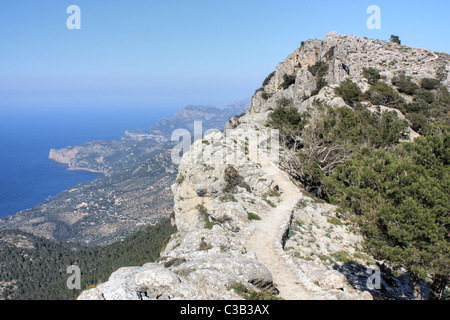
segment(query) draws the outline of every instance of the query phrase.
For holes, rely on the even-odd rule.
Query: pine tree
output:
[[[376,258],[388,260],[393,266],[406,268],[411,278],[417,298],[423,298],[419,283],[429,277],[433,279],[431,299],[442,297],[450,272],[450,247],[449,243],[450,225],[450,200],[449,196],[450,172],[449,168],[450,150],[450,127],[443,126],[434,128],[434,134],[416,139],[415,143],[406,143],[397,148],[386,152],[382,150],[372,151],[365,149],[341,165],[326,182],[333,201],[356,214],[358,222],[365,236],[365,246]]]

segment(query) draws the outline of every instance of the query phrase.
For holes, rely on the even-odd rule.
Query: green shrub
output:
[[[275,71],[273,72],[267,76],[267,77],[264,81],[262,85],[264,87],[269,84],[270,80],[274,77],[275,73]]]
[[[362,96],[362,92],[357,85],[347,78],[345,81],[343,81],[339,87],[335,88],[335,92],[338,96],[342,97],[347,104],[353,105],[354,103],[359,101],[361,96]]]
[[[328,61],[332,59],[334,55],[335,51],[335,46],[332,47],[326,52],[324,56],[327,60]]]
[[[269,200],[264,198],[263,200],[270,206],[273,208],[277,207],[276,206],[273,202]]]
[[[338,251],[340,252],[336,252],[330,255],[332,256],[332,257],[341,262],[345,264],[349,263],[351,264],[355,264],[355,262],[353,258],[349,256],[349,255],[347,252],[343,251]]]
[[[382,114],[381,121],[379,128],[382,141],[385,146],[394,145],[400,142],[401,139],[404,138],[404,134],[408,125],[408,121],[399,119],[397,114],[394,110],[390,112],[385,112]]]
[[[183,183],[185,179],[184,175],[180,174],[177,179],[176,182],[177,184],[181,184]]]
[[[384,83],[379,82],[372,86],[371,86],[369,90],[365,93],[364,97],[372,103],[372,104],[377,105],[390,106],[396,104],[403,103],[403,100],[395,90],[388,85]]]
[[[280,197],[281,194],[279,190],[280,189],[274,188],[270,190],[269,191],[267,194],[268,196],[273,197]]]
[[[318,77],[324,77],[327,73],[329,68],[326,62],[322,61],[318,61],[313,65],[308,67],[308,70],[313,76]]]
[[[205,224],[204,228],[207,229],[211,230],[214,226],[215,225],[219,225],[219,223],[215,221],[211,221],[206,223]]]
[[[293,105],[293,101],[294,100],[283,97],[279,99],[276,102],[277,107],[281,107],[285,108]]]
[[[235,233],[236,233],[240,232],[240,228],[237,226],[234,227],[230,230]]]
[[[398,36],[394,35],[391,35],[390,40],[391,42],[396,43],[400,45],[401,45],[401,41]]]
[[[326,262],[332,262],[332,260],[329,256],[322,254],[320,254],[320,253],[316,255],[321,261]]]
[[[248,219],[251,220],[261,220],[261,217],[257,214],[250,212],[248,212]]]
[[[328,218],[327,221],[329,223],[335,225],[339,225],[337,226],[343,225],[343,224],[339,218],[335,217],[330,217],[332,218]]]
[[[405,105],[405,111],[408,113],[420,113],[425,114],[429,113],[429,105],[422,100],[423,101],[416,101],[412,103],[409,103]]]
[[[374,68],[364,68],[363,71],[363,77],[367,79],[369,84],[372,85],[376,84],[381,78],[381,76],[378,70]]]
[[[265,91],[263,91],[261,95],[262,98],[266,101],[273,96]]]
[[[209,223],[209,214],[205,206],[201,204],[200,204],[196,207],[202,220],[204,221],[205,225]]]
[[[419,89],[415,92],[414,98],[416,101],[420,101],[421,100],[429,104],[433,103],[434,101],[434,97],[433,93],[425,89],[421,89],[423,88]]]
[[[300,135],[305,123],[302,118],[297,109],[293,107],[283,108],[285,107],[277,107],[273,112],[269,114],[267,124],[268,127],[279,130],[280,137],[285,141],[287,146],[291,147],[295,142],[295,138]]]
[[[296,75],[295,74],[289,75],[285,74],[283,77],[283,84],[282,82],[281,86],[283,89],[287,89],[294,84],[295,84],[296,79]]]
[[[272,128],[281,130],[288,131],[294,130],[299,131],[304,127],[304,123],[300,114],[297,109],[293,108],[286,108],[278,107],[270,114],[268,118],[267,125]]]
[[[410,95],[414,95],[419,88],[419,86],[412,81],[411,77],[407,77],[404,73],[401,73],[401,74],[393,78],[392,83],[397,87],[399,92],[404,93]]]
[[[437,89],[440,85],[440,81],[436,79],[430,78],[425,78],[421,80],[421,87],[424,89],[429,90],[433,90]]]
[[[420,113],[412,113],[407,115],[408,119],[411,123],[411,128],[416,132],[420,134],[425,134],[429,126],[429,122],[427,118],[424,114]]]
[[[229,286],[228,285],[228,290],[232,290],[237,294],[246,300],[256,301],[257,300],[281,300],[283,299],[277,296],[270,290],[264,290],[258,291],[247,289],[248,288],[241,283],[235,283]]]
[[[255,89],[254,95],[255,95],[260,92],[264,91],[264,89],[265,88],[262,87],[258,88],[256,91]]]
[[[321,89],[328,85],[327,81],[323,78],[325,77],[318,77],[316,81],[316,89],[311,92],[311,96],[315,96],[319,93]]]
[[[220,197],[220,200],[223,202],[237,202],[237,200],[233,194],[225,194],[225,195]]]
[[[168,236],[169,237],[165,238],[162,244],[161,252],[163,252],[166,248],[169,242],[170,242],[171,236],[172,235]]]
[[[334,170],[335,166],[345,160],[354,150],[358,150],[361,146],[368,145],[372,148],[389,147],[396,144],[404,137],[403,133],[407,127],[407,122],[398,118],[397,114],[392,112],[375,113],[361,107],[348,108],[348,107],[333,108],[317,101],[314,106],[301,115],[294,109],[295,120],[291,123],[285,119],[286,109],[274,112],[268,117],[278,121],[269,121],[268,125],[273,128],[280,128],[280,137],[285,132],[289,133],[293,130],[293,126],[297,126],[296,135],[301,142],[297,149],[290,159],[290,166],[289,173],[303,184],[308,191],[313,191],[320,195],[324,195],[320,191],[323,184],[323,179]],[[285,145],[289,148],[293,148],[295,143]],[[311,117],[314,112],[314,118]]]

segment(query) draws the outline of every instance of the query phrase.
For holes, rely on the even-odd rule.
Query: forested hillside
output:
[[[67,267],[71,265],[79,265],[81,272],[81,289],[107,281],[111,273],[121,267],[128,266],[140,266],[148,262],[156,260],[159,256],[164,240],[177,229],[171,225],[170,219],[166,218],[160,221],[157,225],[148,227],[124,240],[106,246],[85,247],[71,243],[55,242],[16,230],[0,231],[0,298],[5,299],[36,300],[62,300],[76,298],[82,290],[68,290],[67,285],[67,279],[72,275],[67,273]]]

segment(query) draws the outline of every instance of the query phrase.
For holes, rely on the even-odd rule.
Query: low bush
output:
[[[261,220],[261,217],[257,214],[250,212],[248,212],[248,219],[251,220]]]
[[[272,292],[268,290],[264,291],[257,291],[248,289],[241,283],[236,283],[229,286],[228,289],[233,291],[240,296],[246,300],[281,300],[283,299],[277,296]]]
[[[284,97],[279,99],[276,102],[276,106],[278,107],[282,107],[286,108],[287,107],[292,106],[293,102],[293,101],[294,100],[290,99]]]
[[[344,251],[340,251],[332,254],[330,255],[334,258],[338,261],[339,261],[345,264],[355,264],[355,262],[353,258],[349,256],[350,255],[346,252]]]
[[[425,89],[419,88],[421,89],[416,90],[414,97],[415,100],[418,101],[422,100],[423,101],[429,104],[432,104],[434,101],[434,97],[433,93]]]
[[[381,76],[378,70],[374,68],[364,68],[363,71],[363,77],[367,79],[369,84],[372,85],[376,84],[381,78]]]
[[[265,91],[263,91],[261,95],[262,98],[266,101],[273,96]]]
[[[269,75],[267,77],[264,81],[262,85],[264,87],[269,84],[269,83],[274,76],[275,75],[275,71],[273,72]]]
[[[421,80],[421,87],[424,89],[429,90],[433,90],[437,89],[440,85],[440,81],[436,79],[430,78],[425,78]]]
[[[296,78],[296,74],[290,75],[285,74],[283,77],[283,84],[282,82],[281,86],[283,89],[287,89],[294,84],[295,84]]]
[[[318,77],[324,77],[327,73],[329,68],[326,62],[322,61],[318,61],[313,65],[308,67],[308,70],[313,76]]]
[[[401,39],[400,41],[399,36],[393,35],[391,35],[390,40],[392,43],[396,43],[400,45],[401,45]]]
[[[328,85],[328,82],[322,77],[318,77],[316,81],[316,89],[311,92],[311,96],[315,96],[319,93],[321,89]]]
[[[352,105],[356,102],[360,101],[360,98],[363,94],[359,87],[349,79],[344,80],[339,87],[335,88],[335,92],[338,96],[342,97],[347,104]]]
[[[376,105],[391,106],[396,104],[403,103],[403,100],[397,92],[393,88],[388,85],[384,83],[379,82],[374,85],[370,87],[370,88],[364,95],[364,99],[369,100],[372,104]]]
[[[330,217],[332,218],[328,218],[327,221],[329,223],[335,225],[343,225],[343,224],[339,218],[335,217]]]
[[[419,88],[419,86],[411,80],[411,77],[407,77],[404,73],[402,73],[392,79],[392,84],[396,86],[399,92],[404,93],[408,95],[414,95]]]

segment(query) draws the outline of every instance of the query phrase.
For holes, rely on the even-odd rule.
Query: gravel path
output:
[[[307,300],[312,298],[298,282],[295,273],[285,262],[283,258],[284,252],[282,245],[283,237],[291,222],[293,212],[295,207],[302,196],[301,192],[298,189],[290,180],[287,174],[271,163],[261,163],[263,169],[275,182],[279,187],[281,192],[280,201],[278,205],[267,213],[262,220],[254,222],[254,232],[245,241],[245,246],[248,252],[252,252],[256,254],[258,260],[266,266],[272,274],[274,283],[280,292],[280,297],[286,300]]]

